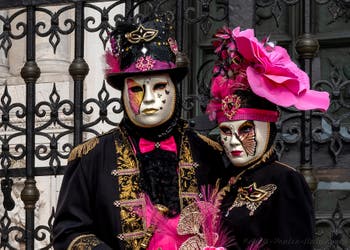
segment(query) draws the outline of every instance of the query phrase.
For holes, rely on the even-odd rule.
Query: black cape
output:
[[[311,250],[314,230],[314,215],[312,198],[309,188],[302,175],[291,167],[276,161],[270,160],[244,173],[241,177],[235,184],[230,186],[223,198],[221,208],[224,227],[234,235],[238,247],[236,246],[228,249],[246,249],[249,244],[262,240],[262,249],[279,250]]]
[[[117,237],[121,232],[121,217],[120,210],[115,203],[119,197],[118,188],[120,184],[117,177],[110,173],[116,170],[117,156],[116,139],[120,137],[119,130],[117,129],[109,133],[91,140],[78,150],[74,150],[74,155],[71,154],[61,187],[53,228],[53,245],[55,250],[72,249],[78,249],[79,246],[86,247],[93,249],[128,249],[125,245],[123,240]],[[184,132],[188,139],[190,145],[190,149],[194,160],[198,165],[195,170],[198,186],[206,184],[215,184],[218,176],[222,175],[221,151],[217,144],[200,136],[187,127]]]

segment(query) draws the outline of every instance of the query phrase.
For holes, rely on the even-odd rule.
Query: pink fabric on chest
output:
[[[153,209],[148,206],[147,207],[146,224],[149,228],[152,220],[152,224],[157,224],[156,229],[151,239],[147,249],[150,250],[177,250],[187,237],[184,237],[177,234],[177,226],[181,215],[179,215],[173,218],[167,218],[157,213],[157,215],[153,214],[155,213],[154,208]]]

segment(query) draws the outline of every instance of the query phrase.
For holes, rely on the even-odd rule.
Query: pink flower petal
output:
[[[319,109],[324,112],[329,108],[330,102],[329,93],[324,91],[307,90],[303,93],[297,98],[297,102],[295,103],[295,107],[300,110],[304,110]]]
[[[257,72],[250,66],[247,70],[247,75],[252,91],[257,95],[265,98],[271,102],[283,107],[288,107],[295,106],[297,109],[302,110],[319,109],[323,111],[327,110],[330,102],[329,99],[329,94],[325,92],[318,91],[307,89],[300,93],[294,93],[289,90],[286,85],[277,85],[272,82],[267,78]]]

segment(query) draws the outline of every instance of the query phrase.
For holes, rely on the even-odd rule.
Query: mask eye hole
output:
[[[247,122],[245,123],[240,127],[238,131],[240,135],[241,134],[246,134],[252,132],[252,131],[254,128],[254,124],[251,122]]]
[[[222,126],[218,129],[220,129],[221,133],[227,136],[232,136],[232,130],[231,132],[230,128],[223,126]]]
[[[140,92],[144,91],[143,90],[142,87],[138,86],[132,86],[134,87],[130,87],[131,92],[135,93]]]
[[[153,88],[153,90],[162,90],[166,88],[167,84],[167,82],[163,82],[159,83],[156,83]]]

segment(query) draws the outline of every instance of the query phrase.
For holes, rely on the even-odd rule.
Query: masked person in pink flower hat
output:
[[[300,110],[318,109],[323,111],[327,110],[329,103],[329,96],[327,92],[320,92],[309,89],[310,81],[307,75],[292,62],[286,50],[267,41],[263,42],[258,41],[252,29],[241,31],[239,27],[234,29],[223,28],[214,36],[218,39],[214,42],[215,51],[218,56],[214,69],[211,88],[212,98],[207,107],[207,112],[211,120],[216,120],[219,126],[221,142],[224,148],[230,163],[231,178],[225,187],[220,191],[221,209],[224,227],[231,232],[236,238],[237,245],[242,249],[252,249],[251,243],[257,243],[253,249],[288,250],[311,250],[314,230],[314,215],[312,198],[309,188],[301,174],[287,165],[277,161],[274,149],[274,142],[276,134],[276,127],[275,123],[279,117],[277,106],[286,107],[293,106]]]
[[[119,23],[111,35],[112,51],[106,55],[109,66],[106,77],[109,84],[122,92],[122,100],[125,112],[120,125],[109,133],[92,139],[75,148],[71,153],[59,197],[53,230],[53,244],[55,249],[148,249],[152,250],[161,249],[165,250],[186,249],[186,245],[195,244],[205,247],[201,237],[192,238],[195,229],[188,230],[185,215],[181,218],[180,213],[194,202],[199,193],[199,185],[215,183],[221,167],[221,146],[205,137],[193,132],[186,121],[180,119],[181,101],[178,85],[188,72],[187,59],[178,50],[174,36],[174,27],[169,17],[158,14],[137,24],[127,22]]]

